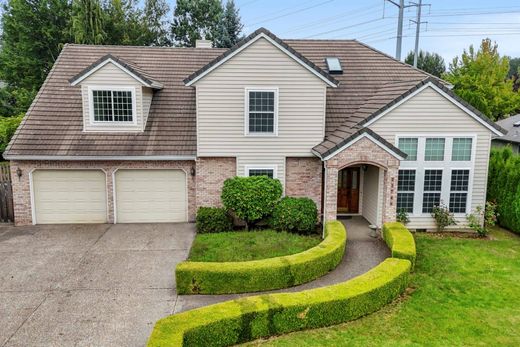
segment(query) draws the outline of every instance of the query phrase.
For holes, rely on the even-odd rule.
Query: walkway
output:
[[[174,313],[188,310],[208,305],[241,297],[268,293],[285,292],[293,292],[340,283],[364,273],[377,265],[385,259],[390,256],[390,252],[384,241],[380,238],[373,238],[369,236],[368,222],[363,217],[352,217],[354,218],[342,220],[347,230],[347,245],[344,258],[336,269],[314,281],[299,286],[267,292],[224,295],[179,295],[175,306]]]

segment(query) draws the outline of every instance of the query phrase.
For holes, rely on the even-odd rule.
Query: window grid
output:
[[[249,120],[249,133],[274,133],[275,107],[274,103],[275,101],[275,92],[271,91],[249,91],[249,115],[248,113]]]
[[[427,138],[425,146],[425,161],[444,161],[445,138]]]
[[[472,143],[472,138],[454,138],[452,146],[452,161],[471,161]]]
[[[415,170],[399,170],[398,181],[398,186],[397,201],[396,205],[397,211],[402,210],[406,211],[408,213],[413,213],[415,184],[416,172]]]
[[[430,213],[433,211],[433,207],[440,205],[440,200],[442,188],[442,170],[434,169],[436,170],[425,170],[424,181],[423,203],[422,210],[423,213]]]
[[[449,208],[451,212],[456,213],[466,213],[468,191],[469,187],[469,170],[452,170],[451,177],[450,191]]]
[[[267,176],[270,178],[274,178],[274,170],[272,169],[250,169],[248,170],[248,174],[251,178],[251,176]]]
[[[406,159],[404,160],[409,161],[416,161],[417,159],[418,138],[399,138],[398,144],[398,148],[408,155]]]
[[[133,108],[132,91],[92,90],[94,121],[103,122],[129,122],[133,121]]]

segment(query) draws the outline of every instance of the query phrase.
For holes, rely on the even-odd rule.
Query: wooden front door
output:
[[[338,213],[359,213],[359,191],[360,167],[354,167],[352,168],[346,168],[339,171],[338,176],[338,195],[337,209]]]

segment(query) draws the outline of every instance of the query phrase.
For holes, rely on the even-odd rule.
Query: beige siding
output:
[[[362,214],[371,224],[380,225],[381,223],[381,204],[383,200],[380,195],[382,191],[380,181],[379,167],[369,165],[367,169],[364,173],[363,179],[362,202]]]
[[[396,135],[419,134],[436,136],[464,134],[476,136],[475,155],[475,160],[473,168],[473,185],[470,195],[472,209],[485,204],[491,132],[443,96],[431,88],[427,88],[416,95],[369,126],[373,130],[392,144],[396,143]],[[433,219],[427,215],[420,217],[411,217],[410,227],[431,229],[436,228]],[[459,227],[464,226],[466,222],[465,216],[458,217]]]
[[[283,156],[254,156],[244,155],[237,158],[237,176],[247,176],[246,168],[257,168],[270,167],[274,166],[276,169],[276,176],[281,182],[285,188],[285,168],[286,158]]]
[[[239,174],[245,170],[242,163],[249,162],[255,158],[260,157],[267,162],[278,161],[287,156],[312,156],[311,148],[323,140],[326,88],[326,84],[266,40],[262,38],[196,83],[197,93],[197,112],[198,156],[237,156]],[[278,136],[245,136],[245,87],[274,87],[279,89],[278,110]],[[280,171],[278,177],[282,178],[284,173]]]
[[[111,63],[109,63],[81,82],[82,97],[83,101],[84,127],[84,131],[142,131],[144,127],[143,116],[143,106],[150,107],[150,100],[147,105],[143,105],[143,86],[136,80]],[[100,86],[135,87],[136,117],[136,124],[127,125],[123,124],[91,125],[90,122],[89,108],[90,98],[88,90],[88,86]],[[151,100],[150,93],[146,92],[148,99]]]

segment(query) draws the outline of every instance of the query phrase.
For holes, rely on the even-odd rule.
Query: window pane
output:
[[[274,92],[264,91],[251,91],[249,94],[249,132],[256,133],[274,133]]]
[[[129,122],[133,121],[132,93],[130,91],[113,91],[113,103],[114,121]]]
[[[449,210],[454,213],[466,213],[467,193],[451,193],[450,196]]]
[[[92,94],[93,98],[93,103],[94,121],[113,121],[112,106],[112,92],[108,90],[94,90]]]
[[[274,176],[274,174],[273,169],[250,169],[249,172],[249,176],[268,176],[269,178],[273,178]]]
[[[424,191],[441,191],[442,183],[442,170],[425,170],[424,185]]]
[[[400,193],[400,191],[397,195],[397,211],[401,210],[405,210],[408,213],[413,213],[414,195],[414,193]]]
[[[417,160],[417,153],[418,139],[416,138],[399,138],[398,144],[398,148],[409,156],[404,160],[409,161],[413,161]]]
[[[470,161],[471,159],[472,142],[472,138],[453,138],[452,155],[452,161]]]
[[[445,139],[441,138],[427,138],[426,140],[425,153],[425,161],[443,161],[444,159],[444,155]]]
[[[415,189],[415,170],[399,170],[398,181],[398,191],[414,191]]]
[[[452,170],[451,179],[451,191],[468,191],[469,179],[469,170]]]
[[[423,196],[423,205],[422,212],[425,213],[431,213],[433,209],[434,206],[439,206],[440,204],[440,193],[424,193]]]

